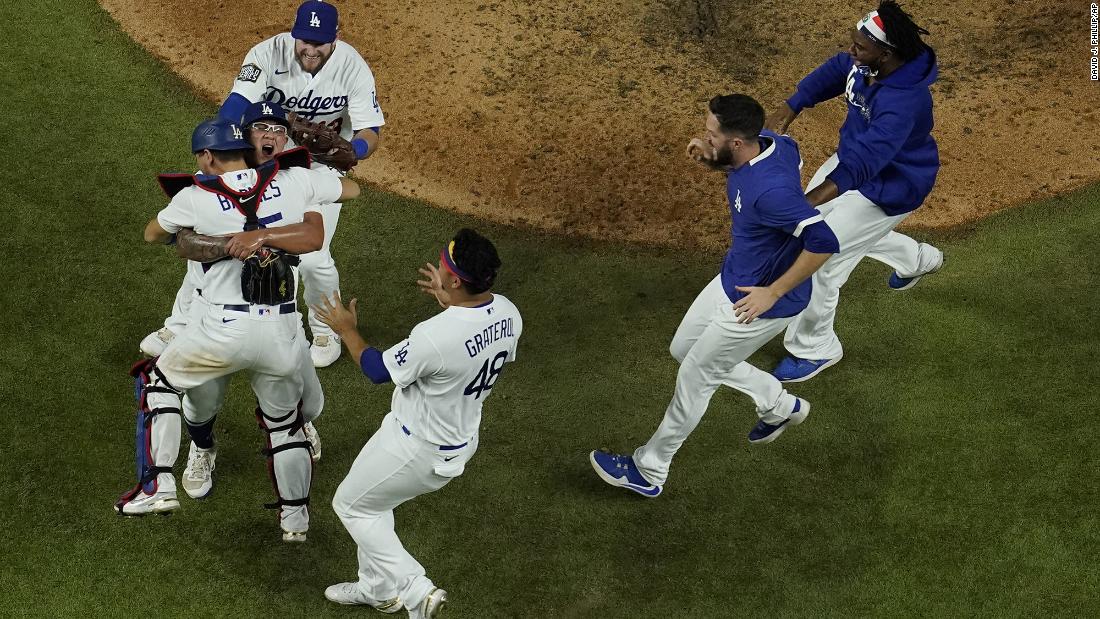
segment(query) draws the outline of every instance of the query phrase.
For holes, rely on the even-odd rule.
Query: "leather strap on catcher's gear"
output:
[[[309,492],[312,478],[312,462],[309,442],[305,439],[303,431],[304,420],[299,408],[279,417],[268,416],[261,408],[256,407],[257,422],[267,435],[266,447],[260,451],[268,458],[268,470],[274,486],[276,501],[266,504],[264,508],[280,510],[280,520],[285,530],[299,531],[308,528],[308,506],[310,502]]]
[[[123,495],[115,505],[120,514],[124,505],[142,492],[151,496],[160,490],[175,490],[175,483],[172,468],[178,456],[181,433],[181,405],[180,392],[173,387],[155,365],[159,357],[138,362],[132,366],[129,374],[135,378],[135,397],[138,402],[136,425],[136,464],[137,484]]]

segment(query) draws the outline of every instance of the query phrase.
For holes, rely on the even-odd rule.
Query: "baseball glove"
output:
[[[269,305],[278,305],[295,300],[295,275],[291,267],[299,263],[299,256],[267,248],[263,248],[244,261],[241,284],[244,299],[250,303]]]
[[[316,160],[342,171],[349,171],[359,161],[350,142],[340,137],[339,133],[324,123],[312,122],[292,112],[286,116],[290,124],[289,135],[297,145],[306,147]]]

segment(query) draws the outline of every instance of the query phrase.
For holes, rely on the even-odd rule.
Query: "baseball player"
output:
[[[367,345],[356,329],[356,299],[346,309],[338,295],[313,310],[342,337],[351,357],[358,360],[365,375],[374,383],[394,382],[391,410],[359,454],[335,495],[332,506],[358,546],[359,580],[327,587],[325,597],[336,603],[369,605],[389,614],[406,607],[411,618],[434,617],[447,598],[446,592],[434,586],[421,565],[404,549],[395,532],[393,509],[410,499],[439,489],[461,474],[477,449],[482,407],[507,363],[514,360],[523,322],[515,305],[503,296],[490,292],[501,262],[492,243],[472,230],[462,229],[441,252],[438,268],[429,263],[419,271],[426,279],[417,282],[421,289],[435,298],[444,311],[414,327],[408,338],[383,352]]]
[[[213,434],[214,423],[223,403],[230,376],[226,375],[190,390],[185,394],[183,404],[184,421],[191,441],[187,463],[180,482],[188,496],[196,499],[205,498],[213,488],[217,451]],[[258,102],[245,110],[243,122],[246,138],[255,150],[246,162],[253,167],[271,163],[286,145],[289,124],[282,108],[276,103]],[[189,316],[195,308],[199,321],[205,309],[205,299],[196,292],[202,288],[203,264],[222,259],[228,255],[225,244],[233,237],[200,235],[185,227],[176,234],[177,254],[189,260],[187,275],[194,283],[195,293],[188,302],[187,309]],[[310,445],[311,457],[315,463],[321,457],[321,441],[313,422],[322,412],[324,405],[323,390],[311,359],[304,331],[299,328],[299,369],[303,382],[303,393],[300,407],[304,421],[302,431]]]
[[[903,290],[913,287],[922,276],[938,271],[945,261],[942,251],[892,230],[918,208],[932,189],[940,165],[936,143],[930,132],[933,126],[932,101],[929,89],[938,73],[935,52],[920,39],[926,33],[892,0],[882,0],[878,9],[863,17],[851,32],[852,47],[828,60],[799,83],[796,91],[766,123],[767,128],[783,133],[801,110],[844,93],[847,103],[847,117],[840,130],[839,149],[818,170],[808,186],[807,200],[821,211],[839,239],[842,251],[829,260],[813,277],[813,297],[808,307],[787,329],[784,342],[790,355],[782,360],[772,373],[784,382],[806,381],[841,360],[844,350],[833,328],[840,289],[861,259],[867,254],[895,268],[888,281],[890,289]]]
[[[285,541],[303,541],[308,527],[308,499],[312,465],[302,431],[303,417],[298,407],[303,389],[292,275],[287,273],[280,286],[255,290],[244,260],[262,259],[267,266],[283,260],[271,248],[294,254],[317,250],[324,240],[322,216],[307,205],[356,197],[358,185],[334,175],[293,166],[309,164],[307,155],[295,162],[289,153],[280,156],[272,167],[249,169],[244,158],[253,148],[237,124],[218,119],[201,122],[192,135],[192,149],[203,176],[161,175],[162,186],[173,196],[169,203],[145,228],[146,242],[165,242],[182,229],[189,228],[202,235],[233,236],[226,244],[227,258],[202,265],[205,272],[201,292],[204,311],[170,342],[161,356],[134,366],[139,403],[137,441],[138,484],[115,504],[123,516],[170,512],[179,508],[172,469],[180,444],[181,396],[197,387],[242,369],[249,369],[258,404],[257,420],[268,436],[269,468],[277,489],[280,524]]]
[[[214,261],[225,256],[226,237],[213,237],[195,234],[193,230],[184,228],[176,236],[177,253],[188,260],[184,283],[176,294],[171,315],[166,321],[172,325],[146,337],[139,347],[149,358],[160,355],[171,338],[162,341],[160,334],[168,328],[170,334],[182,332],[189,322],[194,301],[203,301],[199,293],[205,273],[202,263]],[[211,435],[214,418],[220,410],[228,382],[227,377],[219,390],[213,383],[191,391],[189,397],[202,403],[191,409],[204,412],[188,418],[190,423],[202,419],[201,426],[187,425],[192,443],[183,477],[184,490],[193,498],[204,498],[212,488],[216,452],[208,439]],[[287,146],[289,124],[285,111],[278,103],[261,102],[246,107],[241,124],[253,151],[245,160],[251,166],[258,166],[272,161]],[[321,439],[313,423],[322,411],[324,402],[322,390],[312,362],[308,343],[302,330],[302,339],[311,368],[302,367],[304,386],[302,412],[306,421],[302,430],[310,443],[312,460],[317,461],[321,458]],[[201,320],[202,310],[200,306],[198,315]]]
[[[337,129],[342,137],[349,140],[360,160],[370,157],[380,145],[380,129],[385,120],[378,102],[373,74],[365,61],[352,46],[338,39],[338,11],[334,5],[314,0],[308,0],[299,6],[292,32],[279,34],[258,44],[248,52],[230,93],[218,112],[220,117],[238,121],[249,104],[263,100],[280,104],[288,111]],[[320,206],[326,229],[325,245],[317,252],[301,256],[300,270],[306,304],[312,306],[339,289],[339,275],[329,247],[341,212],[338,203]],[[322,322],[310,315],[309,323],[313,336],[311,354],[316,367],[329,366],[339,358],[341,347],[337,336]],[[177,314],[176,307],[163,328],[143,340],[142,351],[153,355],[182,327],[186,314]],[[339,174],[335,169],[315,163],[315,167]],[[177,297],[190,298],[190,292],[182,289]]]
[[[720,272],[693,301],[674,335],[670,350],[680,364],[673,397],[655,434],[631,456],[592,451],[589,460],[601,480],[651,498],[661,494],[674,455],[704,415],[714,391],[723,383],[752,397],[759,419],[747,436],[752,443],[772,442],[789,426],[801,424],[810,412],[809,402],[788,393],[775,377],[749,364],[746,359],[787,326],[810,300],[811,286],[808,278],[838,249],[837,239],[821,215],[807,203],[800,186],[801,159],[795,141],[763,129],[765,111],[752,97],[736,94],[713,97],[709,104],[705,138],[690,140],[687,155],[726,174],[731,217],[731,245]]]

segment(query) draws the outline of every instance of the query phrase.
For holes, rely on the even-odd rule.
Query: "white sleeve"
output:
[[[273,39],[268,39],[254,46],[247,54],[232,87],[231,93],[239,94],[251,102],[260,101],[267,88],[270,77],[270,59]]]
[[[318,211],[319,205],[330,204],[338,201],[342,192],[342,186],[341,177],[327,170],[315,170],[303,168],[290,168],[280,172],[289,176],[293,182],[301,188],[303,199],[305,203],[305,211]]]
[[[355,132],[372,127],[379,127],[385,124],[384,116],[378,102],[375,82],[372,71],[364,60],[356,54],[356,63],[349,76],[352,81],[349,91],[348,112],[351,128]]]
[[[158,213],[157,218],[159,225],[166,231],[173,234],[184,228],[195,228],[195,215],[193,203],[190,197],[194,193],[187,188],[177,193],[165,208]]]
[[[523,323],[522,318],[517,311],[513,321],[514,339],[513,348],[507,362],[515,362],[518,352],[518,344],[523,328]]]
[[[382,360],[394,384],[400,388],[405,388],[414,383],[418,378],[432,374],[442,369],[442,357],[435,345],[417,325],[406,339],[382,353]]]

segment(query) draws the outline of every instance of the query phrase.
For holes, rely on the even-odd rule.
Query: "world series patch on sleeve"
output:
[[[242,66],[237,79],[239,81],[256,82],[263,71],[255,64],[250,63]]]

